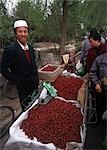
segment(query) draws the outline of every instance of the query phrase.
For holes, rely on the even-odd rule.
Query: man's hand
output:
[[[96,84],[95,88],[96,92],[97,92],[101,93],[102,91],[101,85],[100,84]]]

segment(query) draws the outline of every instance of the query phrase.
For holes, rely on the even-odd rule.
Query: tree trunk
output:
[[[68,14],[68,7],[69,9],[68,4],[68,0],[64,0],[63,5],[63,13],[62,18],[61,31],[60,45],[60,57],[64,52],[64,48],[67,36],[67,30],[68,26],[67,28]]]

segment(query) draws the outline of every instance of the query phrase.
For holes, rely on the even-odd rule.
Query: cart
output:
[[[12,150],[17,149],[24,150],[22,149],[32,150],[36,150],[34,149],[41,150],[63,150],[55,145],[54,143],[50,143],[44,144],[41,142],[35,137],[33,140],[28,137],[23,131],[24,130],[20,129],[20,126],[24,120],[26,120],[28,116],[30,109],[31,111],[34,107],[37,108],[42,105],[47,105],[51,98],[49,98],[45,97],[44,101],[41,101],[40,96],[42,89],[36,98],[34,95],[33,99],[31,96],[26,97],[32,99],[32,103],[29,104],[25,112],[22,113],[19,117],[13,124],[10,128],[9,132],[10,136],[10,137],[5,146],[5,150]],[[90,86],[90,82],[86,82],[86,87],[85,91],[84,104],[82,107],[79,102],[79,101],[74,102],[73,100],[72,102],[78,105],[76,107],[80,106],[80,113],[82,113],[83,117],[83,121],[81,126],[80,127],[80,133],[81,141],[80,143],[75,141],[68,141],[66,146],[66,150],[75,150],[84,149],[84,146],[87,129],[86,124],[95,122],[91,120],[93,115],[93,112],[95,112],[95,108],[92,103],[92,94],[90,90],[91,90]],[[64,75],[66,79],[66,77],[70,77],[73,75],[69,73],[68,74]],[[26,103],[26,98],[23,104],[25,105]],[[65,100],[62,98],[61,98],[61,99]],[[30,126],[32,125],[30,124],[29,124]]]
[[[54,150],[58,149],[56,150],[61,150],[61,148],[56,147],[56,145],[52,143],[50,143],[44,144],[36,139],[36,137],[32,140],[26,135],[25,134],[21,128],[20,130],[20,125],[22,124],[23,120],[27,119],[30,109],[31,111],[34,107],[38,108],[40,106],[44,105],[44,106],[48,104],[47,102],[46,104],[46,98],[44,102],[41,102],[39,98],[37,98],[30,107],[31,108],[29,108],[19,116],[19,117],[13,124],[10,128],[9,133],[10,133],[10,137],[5,146],[5,150],[11,150],[16,148],[22,150],[26,148],[26,149],[31,150],[35,149],[40,150]],[[80,127],[80,132],[81,142],[71,141],[72,142],[67,142],[66,148],[72,148],[72,150],[75,150],[76,148],[81,149],[83,149],[83,146],[85,141],[86,131],[86,127],[84,121],[84,118],[83,120],[83,121]],[[71,103],[73,103],[80,106],[78,101],[74,102]],[[80,108],[80,113],[82,113],[83,108],[80,107],[79,110]],[[83,119],[84,117],[84,115],[82,114],[80,115],[83,115]],[[76,105],[75,108],[77,107]],[[31,127],[31,124],[30,125]]]

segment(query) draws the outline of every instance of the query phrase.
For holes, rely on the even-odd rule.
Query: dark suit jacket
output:
[[[15,42],[9,46],[7,46],[4,50],[3,59],[2,57],[1,66],[1,72],[5,78],[9,80],[11,82],[17,85],[21,84],[26,83],[34,82],[35,83],[35,87],[37,87],[39,83],[38,73],[36,64],[35,63],[35,58],[34,51],[33,47],[32,47],[29,45],[28,44],[30,53],[31,60],[31,64],[29,64],[23,50],[18,42]]]

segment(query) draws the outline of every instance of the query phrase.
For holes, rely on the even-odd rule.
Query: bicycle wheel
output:
[[[10,126],[11,126],[14,120],[14,109],[12,107],[4,105],[0,105],[0,138],[5,135],[8,131]]]

